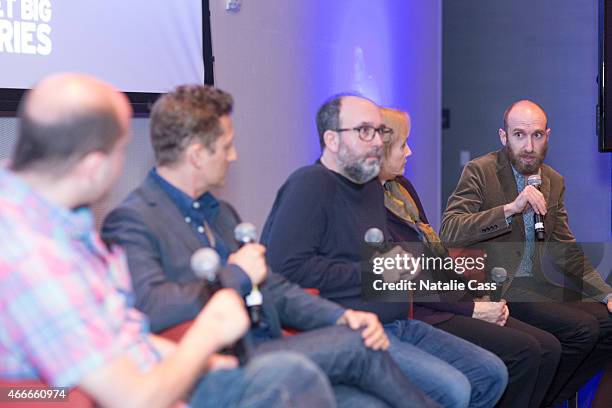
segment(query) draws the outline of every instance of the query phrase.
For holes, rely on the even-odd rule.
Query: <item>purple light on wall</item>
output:
[[[416,186],[435,227],[438,223],[440,208],[440,126],[441,96],[441,1],[395,0],[337,0],[332,2],[313,1],[305,3],[299,29],[303,39],[305,55],[299,57],[310,75],[304,79],[305,93],[308,97],[308,111],[304,113],[312,117],[309,142],[304,153],[310,163],[320,156],[320,149],[314,119],[317,109],[324,100],[335,93],[347,91],[358,91],[383,106],[388,106],[411,112],[413,127],[409,142],[415,154],[409,158],[407,174]]]

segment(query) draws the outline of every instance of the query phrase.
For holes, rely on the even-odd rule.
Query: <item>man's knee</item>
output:
[[[598,319],[599,327],[600,342],[605,345],[612,348],[612,314],[608,312],[605,305],[602,305],[607,315],[603,318]]]
[[[531,336],[522,334],[514,337],[512,349],[506,359],[506,364],[508,368],[510,376],[514,374],[518,375],[522,375],[526,373],[532,373],[537,371],[541,362],[543,351],[539,342]]]
[[[587,315],[576,323],[573,333],[570,340],[574,346],[586,351],[591,350],[598,342],[600,334],[599,323],[595,317]]]
[[[298,353],[282,351],[264,354],[255,358],[249,362],[245,368],[245,379],[246,387],[242,402],[246,405],[261,406],[268,406],[274,401],[277,406],[335,406],[335,399],[327,376],[308,358]]]
[[[459,371],[454,369],[444,373],[445,384],[443,396],[437,400],[443,403],[444,406],[459,407],[467,407],[471,401],[472,388],[470,383],[466,376]]]
[[[500,398],[507,386],[508,382],[508,371],[506,365],[495,354],[484,351],[480,359],[480,376],[472,385],[472,400],[471,404],[474,406],[493,406]]]
[[[305,356],[298,353],[283,351],[279,351],[262,354],[250,361],[245,368],[248,375],[262,379],[267,376],[274,380],[275,377],[294,376],[303,375],[307,378],[317,377],[321,377],[325,378],[325,376],[318,367],[318,366]]]
[[[562,351],[562,347],[560,342],[555,336],[548,332],[542,332],[538,338],[538,341],[540,345],[541,353],[542,364],[546,364],[556,366],[559,362],[561,357]]]
[[[508,373],[507,368],[501,359],[491,353],[489,358],[487,360],[486,364],[482,364],[488,368],[492,384],[494,384],[494,388],[496,388],[502,391],[506,388],[508,381]]]
[[[358,356],[364,356],[372,354],[373,350],[366,348],[362,335],[361,330],[353,330],[346,326],[335,326],[324,329],[326,338],[330,340],[326,342],[326,347],[332,348],[338,352],[349,353],[355,358]]]

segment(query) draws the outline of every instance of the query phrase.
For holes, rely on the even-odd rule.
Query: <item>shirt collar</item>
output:
[[[512,169],[515,180],[518,186],[520,183],[524,187],[527,177],[521,173],[516,170],[514,166],[511,165],[511,169]],[[536,174],[541,175],[541,167]]]
[[[171,200],[183,214],[188,214],[195,211],[205,214],[208,219],[214,219],[217,215],[219,211],[219,202],[209,191],[194,199],[187,194],[174,186],[157,173],[156,169],[154,167],[150,172],[152,177],[158,184],[161,189],[169,196]]]
[[[512,171],[517,184],[524,180],[524,175],[517,171],[514,166],[511,165]]]

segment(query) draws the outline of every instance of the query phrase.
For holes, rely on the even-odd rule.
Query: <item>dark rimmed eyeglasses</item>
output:
[[[393,133],[393,129],[390,128],[383,125],[377,128],[370,125],[363,125],[352,128],[332,129],[337,132],[356,131],[360,139],[365,142],[369,142],[373,140],[377,132],[380,135],[383,142],[389,142],[390,138]]]

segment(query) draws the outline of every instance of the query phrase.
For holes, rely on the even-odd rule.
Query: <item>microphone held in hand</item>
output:
[[[508,274],[506,269],[502,267],[495,267],[491,269],[490,275],[492,282],[496,283],[496,290],[492,291],[490,295],[491,301],[496,302],[500,302],[502,293],[502,288],[503,284],[507,279]]]
[[[261,321],[263,297],[256,284],[253,284],[252,290],[245,298],[245,300],[253,327],[257,327]],[[242,222],[235,227],[234,232],[234,239],[242,246],[249,243],[253,243],[257,242],[257,229],[253,224],[246,222]]]
[[[218,280],[218,272],[221,265],[221,261],[219,255],[214,249],[206,247],[207,248],[201,248],[194,252],[190,261],[191,269],[198,278],[205,280],[212,285],[219,285]]]
[[[221,265],[221,259],[217,252],[211,248],[206,247],[198,249],[194,252],[190,260],[191,269],[198,278],[206,281],[212,293],[217,291],[222,288],[219,278],[219,272]],[[237,341],[233,347],[226,349],[229,353],[235,355],[239,360],[241,365],[246,364],[250,358],[250,348],[245,340],[242,339]]]
[[[364,241],[370,246],[376,248],[382,248],[384,241],[384,234],[379,228],[375,227],[370,227],[366,232],[364,236]]]
[[[234,236],[235,240],[241,244],[241,246],[248,243],[253,243],[257,242],[257,228],[252,224],[247,222],[243,222],[239,224],[234,228]]]
[[[539,214],[534,211],[534,221],[535,237],[537,241],[544,241],[545,237],[544,220],[544,215]],[[540,191],[542,182],[541,177],[539,174],[529,176],[527,180],[527,184],[535,187]]]
[[[364,233],[364,241],[374,252],[370,261],[374,261],[377,259],[387,258],[391,260],[395,260],[394,267],[384,269],[382,275],[384,282],[397,282],[402,279],[408,280],[412,280],[419,274],[421,270],[420,266],[414,266],[416,265],[408,260],[415,257],[409,252],[408,252],[401,246],[386,242],[382,230],[376,227],[371,227]],[[404,268],[400,267],[398,262],[403,261]]]

